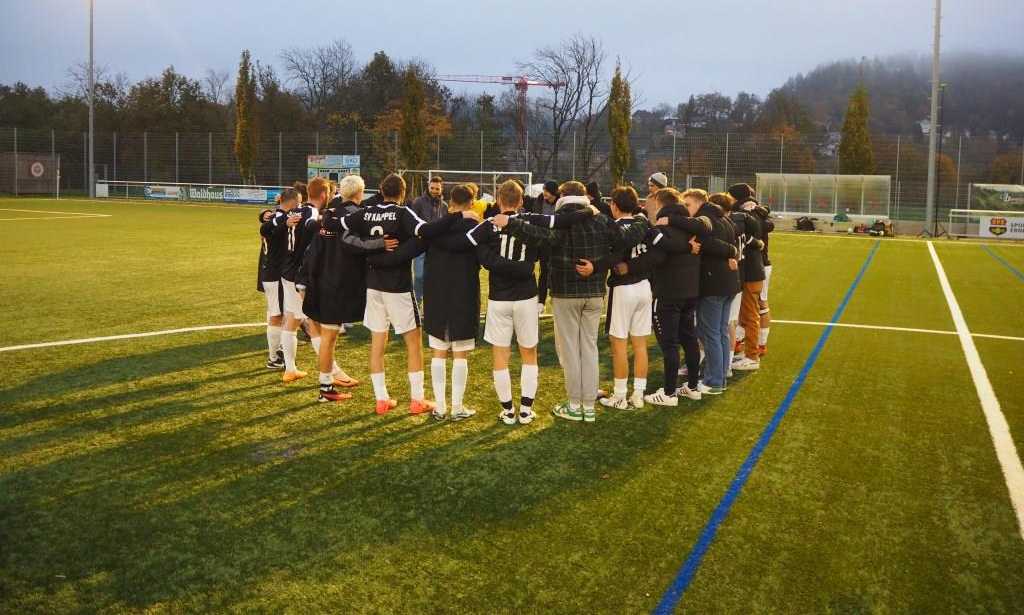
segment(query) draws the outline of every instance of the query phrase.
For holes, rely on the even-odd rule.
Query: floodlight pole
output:
[[[938,132],[938,116],[940,65],[940,46],[941,0],[935,0],[934,29],[932,67],[930,121],[928,175],[927,182],[926,215],[924,233],[930,236],[934,234],[934,228],[936,192],[937,164],[936,155]]]
[[[94,58],[94,0],[90,0],[89,11],[89,32],[88,99],[88,194],[90,198],[95,198],[94,136],[94,97],[95,81]]]

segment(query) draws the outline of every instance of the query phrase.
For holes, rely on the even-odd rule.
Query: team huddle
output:
[[[334,355],[338,336],[351,324],[361,322],[371,333],[369,372],[379,415],[398,407],[385,384],[384,357],[390,330],[402,337],[406,346],[410,413],[460,421],[476,415],[463,403],[469,372],[468,358],[480,333],[480,268],[487,270],[488,292],[483,338],[492,348],[492,374],[502,422],[509,425],[532,423],[538,384],[539,320],[550,292],[557,354],[564,375],[566,398],[551,410],[556,417],[573,421],[595,422],[597,405],[623,410],[652,405],[677,406],[681,397],[692,400],[724,393],[733,371],[756,371],[766,350],[770,321],[767,294],[771,271],[767,240],[773,228],[769,210],[757,202],[752,187],[740,183],[719,194],[670,188],[665,173],[654,173],[648,181],[648,196],[642,201],[632,187],[616,187],[606,203],[595,184],[545,182],[539,196],[528,197],[517,179],[500,184],[493,205],[481,201],[475,184],[455,185],[445,203],[441,177],[432,177],[422,198],[407,203],[405,180],[397,174],[388,175],[369,199],[363,179],[351,174],[336,185],[320,177],[281,192],[277,209],[260,212],[259,288],[267,298],[268,369],[282,369],[286,384],[308,376],[297,367],[298,334],[303,328],[318,359],[319,402],[339,402],[353,397],[343,390],[360,384],[339,366]],[[613,388],[609,394],[599,388],[598,336],[602,313],[612,353]],[[654,332],[664,360],[664,383],[647,394],[648,338]],[[426,329],[431,356],[432,401],[425,394],[421,329]],[[519,403],[515,405],[509,369],[514,340],[520,356]],[[633,390],[629,390],[629,349],[633,356]],[[450,399],[448,395],[448,354],[452,354]]]

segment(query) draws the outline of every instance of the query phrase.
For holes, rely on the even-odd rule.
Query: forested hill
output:
[[[929,117],[930,57],[894,56],[869,60],[845,60],[821,65],[809,72],[789,79],[782,89],[794,96],[811,112],[814,121],[838,130],[847,107],[849,95],[862,77],[868,89],[871,103],[870,124],[873,132],[907,134],[919,129],[915,123]],[[990,131],[1019,140],[1024,137],[1024,56],[991,55],[971,53],[951,53],[942,57],[942,83],[947,84],[944,99],[945,110],[943,121],[948,130],[982,136]]]

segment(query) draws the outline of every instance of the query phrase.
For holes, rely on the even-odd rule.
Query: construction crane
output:
[[[446,82],[479,83],[493,83],[513,86],[516,91],[518,108],[517,113],[517,127],[520,143],[525,143],[526,132],[527,92],[530,87],[548,87],[556,90],[567,85],[565,82],[561,82],[532,79],[526,76],[501,76],[479,75],[439,75],[435,79]]]

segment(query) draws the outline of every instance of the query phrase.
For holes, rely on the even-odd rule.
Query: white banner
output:
[[[992,216],[979,216],[979,235],[982,237],[1008,239],[1024,239],[1024,217]]]

